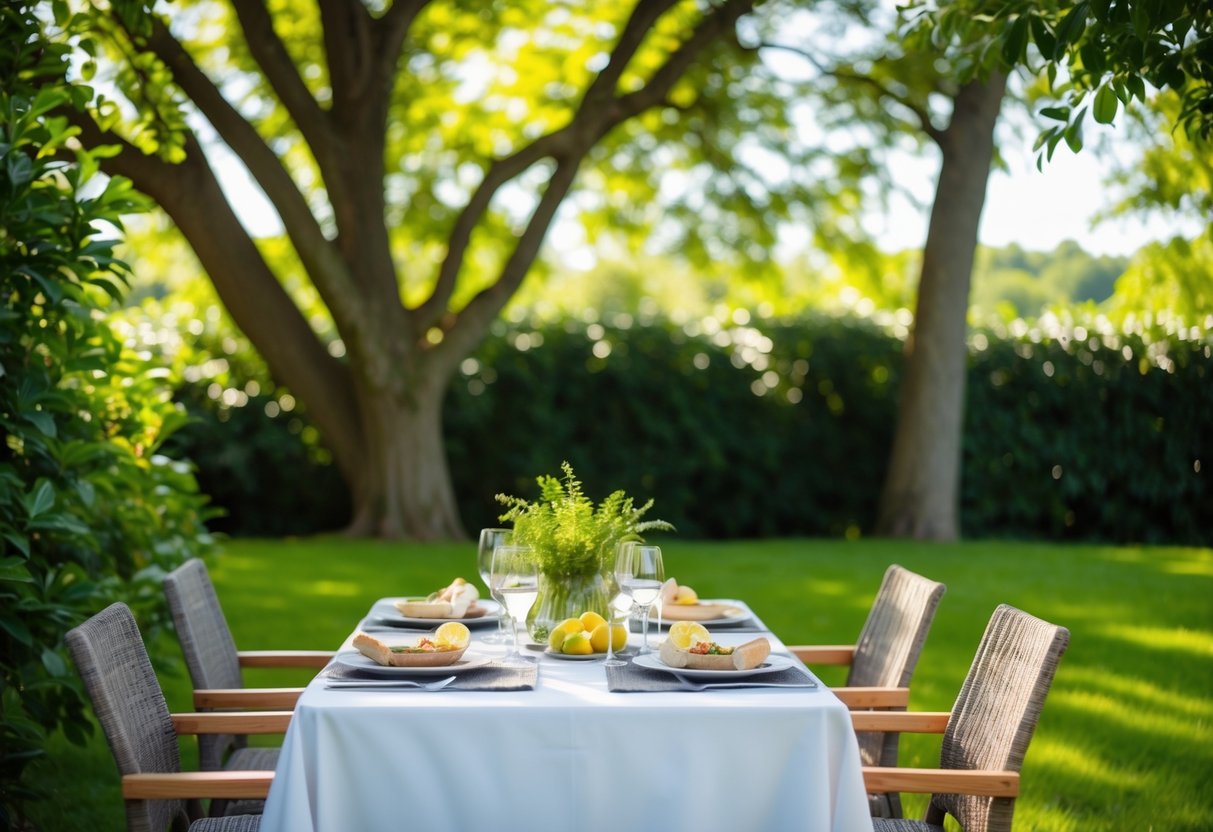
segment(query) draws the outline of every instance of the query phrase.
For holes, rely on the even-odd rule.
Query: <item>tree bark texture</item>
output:
[[[966,322],[972,268],[978,239],[978,228],[994,151],[994,130],[1006,84],[1005,74],[996,73],[988,79],[970,82],[958,90],[949,126],[935,135],[943,154],[924,252],[913,328],[907,344],[894,441],[880,502],[877,534],[945,541],[959,537],[959,493],[967,365]]]
[[[350,533],[429,540],[464,538],[443,444],[442,405],[450,379],[524,280],[586,154],[613,128],[647,110],[667,105],[671,88],[710,44],[730,33],[754,0],[726,0],[713,6],[640,86],[620,90],[621,77],[649,34],[677,0],[638,0],[617,37],[606,65],[592,78],[565,125],[484,163],[484,176],[455,221],[430,296],[412,309],[401,304],[401,284],[409,277],[392,258],[383,175],[399,163],[384,158],[392,97],[411,25],[427,4],[422,0],[395,0],[377,17],[359,0],[319,0],[332,99],[324,105],[313,97],[277,33],[264,0],[229,0],[240,23],[245,46],[313,156],[332,214],[333,231],[322,228],[301,189],[264,136],[236,110],[165,21],[154,20],[148,34],[128,32],[131,47],[152,53],[172,72],[175,83],[248,169],[274,206],[302,266],[328,308],[347,352],[343,362],[333,358],[240,224],[192,132],[184,127],[185,161],[176,165],[145,153],[83,113],[69,112],[87,146],[118,145],[122,151],[103,161],[107,173],[124,175],[165,208],[194,250],[233,319],[265,359],[273,376],[306,405],[350,488],[354,510]],[[451,306],[473,236],[501,188],[543,161],[551,168],[534,210],[519,231],[497,277],[459,309]]]

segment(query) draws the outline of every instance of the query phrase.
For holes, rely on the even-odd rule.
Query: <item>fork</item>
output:
[[[435,691],[443,688],[455,680],[456,676],[452,676],[433,682],[424,683],[408,680],[380,680],[340,679],[327,681],[324,687],[335,689],[380,689],[384,690],[417,688],[426,691]]]
[[[702,683],[695,682],[680,674],[673,674],[682,684],[684,689],[690,691],[701,691],[710,689],[725,688],[760,687],[801,688],[816,688],[818,684],[808,679],[803,683],[796,683],[792,684],[772,682],[744,681],[720,683],[716,682]]]

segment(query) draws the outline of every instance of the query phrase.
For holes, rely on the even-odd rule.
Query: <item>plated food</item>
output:
[[[353,645],[361,654],[382,667],[439,667],[452,664],[459,660],[470,644],[470,633],[466,626],[458,622],[449,622],[439,627],[432,637],[426,636],[411,644],[403,645],[391,645],[371,635],[360,632],[353,638]]]
[[[716,643],[707,629],[696,622],[678,622],[670,628],[669,636],[660,648],[659,655],[662,662],[672,668],[686,668],[698,670],[747,670],[759,667],[770,656],[771,646],[768,638],[758,637],[741,645],[730,647]]]
[[[743,611],[734,605],[720,602],[701,601],[696,591],[688,586],[679,584],[671,577],[663,585],[661,593],[662,609],[662,618],[671,621],[706,621],[717,622],[734,617],[740,619],[743,615]]]
[[[476,586],[468,582],[463,577],[458,577],[450,584],[432,593],[423,600],[408,600],[395,602],[395,606],[405,617],[427,619],[455,619],[483,617],[488,609],[476,603],[479,598],[479,592]]]

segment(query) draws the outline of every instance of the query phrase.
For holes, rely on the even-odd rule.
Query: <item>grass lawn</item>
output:
[[[954,700],[992,610],[1004,601],[1070,629],[1072,636],[1025,762],[1015,825],[1017,832],[1181,831],[1213,828],[1213,550],[970,542],[946,545],[883,541],[781,540],[717,543],[662,540],[667,572],[705,596],[744,598],[786,643],[854,643],[886,565],[896,562],[948,585],[915,676],[910,704],[913,710],[948,710]],[[303,540],[232,540],[210,569],[239,648],[334,648],[376,597],[429,591],[458,575],[475,578],[475,545],[409,545],[323,538]],[[112,759],[99,732],[86,749],[56,739],[37,771],[55,792],[37,815],[44,830],[118,831],[125,827]],[[906,737],[901,744],[903,765],[933,765],[939,757],[937,737]],[[189,710],[189,683],[181,665],[160,672],[171,709]],[[251,686],[303,683],[298,674],[264,671],[245,677]],[[838,682],[837,669],[820,670],[827,682]],[[182,753],[189,766],[195,753],[187,740]],[[909,813],[922,806],[920,798],[907,800]]]

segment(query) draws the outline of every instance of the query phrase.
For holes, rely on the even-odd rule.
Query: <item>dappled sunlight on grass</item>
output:
[[[1065,670],[1065,688],[1059,686],[1058,690],[1071,691],[1078,686],[1101,689],[1121,700],[1130,700],[1136,706],[1179,712],[1189,718],[1207,720],[1211,723],[1207,730],[1213,730],[1213,689],[1192,695],[1187,695],[1163,688],[1142,678],[1109,672],[1108,668],[1091,668],[1078,666]]]
[[[1173,744],[1190,745],[1193,751],[1199,750],[1206,740],[1192,731],[1192,725],[1188,720],[1177,718],[1165,710],[1143,708],[1122,698],[1098,692],[1055,690],[1049,696],[1048,707],[1060,713],[1067,709],[1080,712],[1085,718],[1096,717],[1103,731],[1116,732],[1123,737],[1134,735],[1136,743],[1161,739]]]
[[[342,597],[351,598],[364,595],[366,591],[365,585],[351,582],[339,582],[323,580],[313,582],[310,589],[311,593],[319,597]]]
[[[1140,772],[1101,758],[1089,749],[1072,744],[1053,741],[1046,737],[1034,741],[1030,747],[1024,766],[1023,779],[1027,785],[1051,791],[1056,780],[1078,779],[1097,784],[1104,788],[1119,790],[1127,788],[1138,791],[1141,787]]]
[[[1187,653],[1194,657],[1213,658],[1213,635],[1208,632],[1179,628],[1168,628],[1153,626],[1140,626],[1117,623],[1095,629],[1093,633],[1152,650]]]

